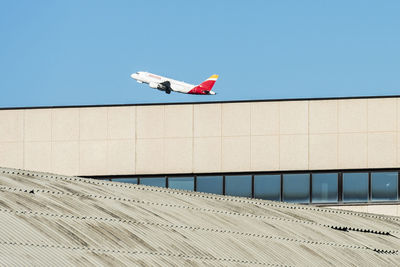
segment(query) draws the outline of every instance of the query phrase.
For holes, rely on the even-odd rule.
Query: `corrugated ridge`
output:
[[[384,216],[370,217],[351,212],[339,213],[322,211],[323,209],[272,202],[204,194],[191,192],[99,181],[81,178],[6,169],[0,169],[0,264],[29,265],[29,258],[34,264],[47,263],[54,265],[70,264],[97,265],[101,264],[114,265],[133,264],[158,265],[250,265],[261,264],[277,266],[298,265],[384,265],[394,265],[400,261],[398,253],[400,242],[396,235],[400,229],[398,220]],[[32,253],[38,253],[36,262],[31,259]],[[59,257],[54,260],[48,251]],[[381,234],[390,231],[390,235]]]

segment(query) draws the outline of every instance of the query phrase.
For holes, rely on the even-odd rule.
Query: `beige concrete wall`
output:
[[[398,204],[394,204],[376,205],[378,204],[370,205],[367,204],[363,205],[356,205],[336,206],[323,206],[327,208],[332,208],[336,209],[353,211],[360,212],[372,213],[377,214],[393,216],[400,216],[400,205]]]
[[[120,174],[135,173],[136,117],[136,107],[104,107],[100,108],[21,109],[17,110],[0,110],[0,166],[29,169],[71,175],[85,175]]]
[[[20,168],[74,175],[185,173],[293,170],[307,170],[400,167],[400,99],[394,98],[360,99],[259,102],[173,105],[147,105],[139,106],[36,109],[0,110],[0,166]]]

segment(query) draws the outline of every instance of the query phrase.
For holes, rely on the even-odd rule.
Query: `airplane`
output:
[[[161,76],[147,72],[141,71],[135,73],[131,74],[131,77],[139,83],[144,83],[149,84],[150,87],[161,91],[165,91],[165,93],[170,94],[172,91],[182,93],[188,94],[207,95],[213,95],[217,94],[211,90],[219,76],[214,74],[205,81],[198,85],[194,85]]]

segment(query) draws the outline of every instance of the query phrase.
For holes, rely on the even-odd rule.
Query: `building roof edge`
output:
[[[47,106],[35,106],[13,107],[0,107],[0,110],[7,110],[30,109],[45,109],[68,108],[81,108],[104,107],[111,107],[134,106],[141,106],[164,105],[182,105],[205,104],[212,104],[235,103],[242,103],[265,102],[282,102],[286,101],[290,102],[295,101],[311,101],[334,100],[339,100],[362,99],[369,99],[392,98],[400,98],[400,95],[383,95],[381,96],[359,96],[337,97],[330,97],[308,98],[299,98],[265,99],[241,100],[208,101],[200,102],[170,102],[164,103],[160,102],[156,103],[151,103],[119,104],[101,104],[73,105]]]

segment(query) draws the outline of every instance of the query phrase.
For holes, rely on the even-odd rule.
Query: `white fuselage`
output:
[[[172,91],[183,93],[187,93],[196,86],[191,84],[190,84],[165,77],[154,74],[148,72],[144,72],[140,71],[132,74],[131,77],[140,83],[144,83],[149,84],[150,87],[155,89],[159,89],[158,86],[159,84],[167,81],[170,82],[170,86]]]

